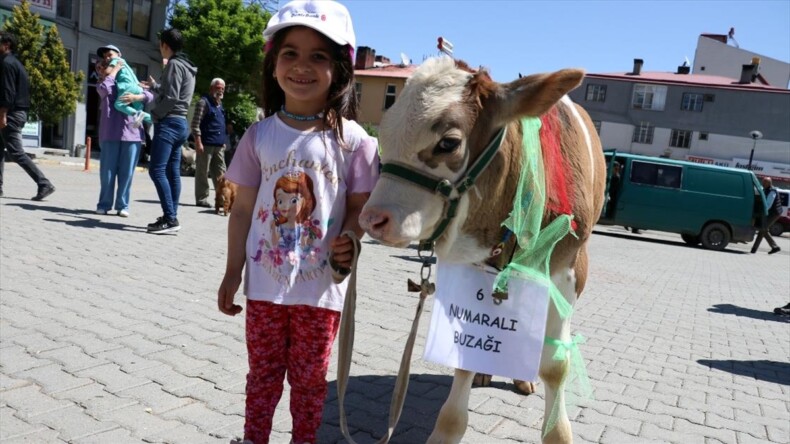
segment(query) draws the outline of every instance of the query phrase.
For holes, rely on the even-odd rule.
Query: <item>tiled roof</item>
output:
[[[664,84],[678,84],[691,85],[724,89],[736,89],[790,94],[790,90],[783,88],[756,83],[746,84],[739,84],[736,79],[720,76],[697,74],[680,74],[669,72],[643,72],[638,75],[634,75],[627,73],[606,73],[594,74],[590,73],[585,76],[589,78],[609,79],[634,82],[640,82]]]
[[[417,65],[410,65],[406,66],[398,65],[387,65],[387,66],[364,69],[355,69],[354,74],[359,77],[376,77],[399,78],[405,79],[411,76],[412,73],[417,69]]]

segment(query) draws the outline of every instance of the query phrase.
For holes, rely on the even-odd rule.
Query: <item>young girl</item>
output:
[[[286,375],[291,389],[290,410],[293,420],[292,443],[315,443],[327,390],[326,377],[332,345],[338,329],[347,284],[333,284],[330,254],[338,267],[350,267],[353,245],[348,237],[339,235],[349,229],[362,236],[357,219],[379,174],[375,143],[353,119],[357,116],[353,74],[354,33],[347,9],[338,3],[327,1],[294,1],[285,5],[270,20],[264,35],[267,41],[264,69],[264,119],[246,130],[225,178],[240,185],[228,228],[228,256],[225,275],[218,291],[218,309],[225,314],[236,315],[243,309],[233,301],[245,270],[244,292],[247,297],[246,334],[250,369],[247,377],[245,439],[256,444],[268,443],[275,409],[281,396]]]

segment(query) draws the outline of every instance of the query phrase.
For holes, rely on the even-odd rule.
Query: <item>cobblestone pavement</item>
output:
[[[0,441],[39,443],[226,443],[242,434],[246,355],[242,317],[229,318],[216,311],[215,293],[224,269],[227,219],[193,205],[193,179],[184,177],[180,218],[183,228],[177,235],[157,236],[145,234],[145,226],[160,214],[155,190],[145,171],[136,173],[129,218],[93,214],[98,193],[97,165],[86,173],[77,159],[46,157],[39,162],[58,190],[44,202],[30,202],[36,187],[16,164],[6,165],[5,195],[0,205]],[[771,313],[773,308],[787,303],[790,292],[790,245],[787,235],[778,239],[783,251],[769,257],[765,245],[757,255],[748,254],[749,245],[737,244],[720,253],[685,246],[677,236],[652,232],[634,236],[619,227],[599,227],[590,244],[591,276],[575,315],[573,329],[589,338],[582,349],[596,397],[571,414],[576,443],[790,443],[790,322]],[[417,299],[404,291],[406,278],[419,276],[413,250],[396,250],[365,240],[361,264],[355,352],[346,404],[354,439],[366,444],[383,433],[394,379]],[[511,381],[495,377],[492,387],[472,389],[465,443],[531,443],[539,441],[543,410],[542,391],[527,397],[514,393]],[[408,396],[393,443],[424,443],[451,384],[452,370],[421,360],[430,312],[423,315]],[[319,438],[320,443],[343,443],[339,429],[334,363],[328,376],[330,388]],[[275,418],[272,443],[288,443],[290,426],[286,391]]]

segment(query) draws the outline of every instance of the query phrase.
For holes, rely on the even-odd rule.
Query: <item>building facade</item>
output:
[[[355,69],[356,89],[359,106],[358,117],[357,121],[361,124],[368,124],[377,128],[385,111],[393,105],[402,91],[408,78],[417,67],[410,64],[404,64],[396,65],[390,64],[387,58],[375,55],[375,50],[368,47],[358,47],[355,62]]]
[[[76,145],[86,144],[86,137],[92,137],[95,147],[98,130],[98,95],[96,91],[96,76],[94,67],[97,60],[96,51],[99,47],[109,44],[117,46],[122,52],[123,57],[136,72],[139,79],[143,80],[151,76],[158,78],[162,70],[162,60],[159,50],[157,33],[165,27],[167,0],[95,0],[90,2],[74,0],[29,0],[31,11],[41,16],[41,22],[46,26],[56,25],[67,53],[72,70],[85,72],[86,78],[82,92],[84,100],[77,103],[76,113],[59,123],[41,126],[40,146],[70,150]],[[3,23],[10,17],[13,7],[18,5],[20,1],[0,0],[0,18]]]
[[[731,78],[739,78],[743,64],[749,64],[755,57],[759,59],[759,74],[769,85],[784,88],[790,87],[790,63],[785,62],[749,51],[735,46],[729,45],[727,41],[734,40],[727,35],[709,34],[701,34],[698,39],[692,73],[720,76]]]
[[[580,87],[570,93],[571,98],[586,109],[595,123],[604,148],[646,155],[747,168],[751,160],[751,169],[759,176],[770,176],[784,187],[790,187],[790,90],[764,84],[758,80],[759,67],[753,64],[742,66],[739,79],[690,73],[690,67],[682,66],[675,72],[642,72],[642,60],[636,59],[631,73],[588,74]]]

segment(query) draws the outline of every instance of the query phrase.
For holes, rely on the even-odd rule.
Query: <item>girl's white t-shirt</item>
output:
[[[342,311],[347,283],[334,284],[329,263],[330,241],[339,235],[344,222],[347,195],[371,192],[378,177],[379,168],[376,139],[370,137],[355,121],[344,121],[344,144],[342,148],[331,131],[304,132],[286,125],[276,114],[252,125],[241,139],[225,177],[242,186],[259,188],[246,245],[244,292],[248,299],[288,305],[306,305]]]

